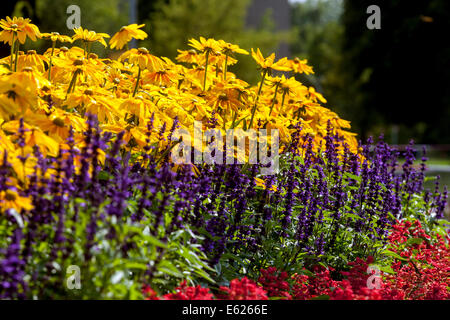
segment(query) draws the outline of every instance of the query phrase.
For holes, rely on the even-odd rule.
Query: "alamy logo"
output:
[[[66,275],[70,275],[67,277],[66,284],[67,288],[71,290],[76,289],[81,289],[81,274],[79,266],[75,265],[71,265],[67,267],[66,271]]]
[[[71,15],[67,18],[66,23],[67,28],[71,30],[75,28],[79,28],[81,25],[81,10],[79,6],[77,5],[71,5],[67,7],[66,13]]]
[[[178,129],[174,131],[171,140],[179,143],[171,150],[171,157],[173,162],[177,164],[199,164],[203,163],[210,164],[231,164],[235,163],[240,164],[261,164],[260,175],[272,175],[278,170],[279,164],[279,131],[276,129],[271,129],[269,134],[268,130],[264,129],[255,130],[249,129],[245,131],[241,129],[228,129],[224,137],[220,129],[209,129],[203,132],[201,121],[194,121],[194,125],[193,140],[190,132],[185,129]]]
[[[367,288],[372,289],[380,289],[381,287],[381,272],[378,266],[368,266],[366,273],[370,274],[370,275],[367,280],[366,284]]]
[[[381,29],[381,11],[379,6],[375,5],[371,5],[367,8],[366,12],[367,14],[371,14],[367,19],[366,24],[367,28],[371,30],[376,29]]]

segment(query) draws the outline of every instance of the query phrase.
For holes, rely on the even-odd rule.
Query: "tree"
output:
[[[444,40],[443,31],[450,30],[450,2],[442,0],[407,2],[397,0],[383,1],[352,1],[347,0],[344,7],[343,22],[345,29],[344,36],[342,68],[347,75],[343,80],[349,98],[347,102],[347,114],[365,134],[375,134],[382,131],[389,133],[389,128],[393,123],[400,126],[400,142],[405,143],[408,137],[414,137],[417,141],[425,143],[450,143],[450,93],[448,89],[450,82],[450,43]],[[369,16],[366,12],[367,6],[377,4],[381,10],[381,30],[369,30],[366,26],[366,21]]]
[[[246,29],[245,22],[247,9],[249,4],[249,0],[158,0],[145,21],[150,40],[142,42],[155,54],[174,58],[177,54],[177,49],[188,49],[187,43],[190,38],[211,37],[236,44],[248,50],[252,47],[258,47],[266,54],[272,52],[282,40],[286,40],[290,34],[286,32],[275,32],[272,24],[266,21],[257,29]],[[248,75],[254,75],[255,65],[250,56],[239,56],[239,63],[229,70],[235,72],[246,81],[255,82],[259,78],[252,78]]]

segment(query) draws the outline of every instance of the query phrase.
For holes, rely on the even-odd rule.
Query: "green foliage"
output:
[[[275,50],[280,42],[289,38],[289,32],[275,32],[274,26],[268,13],[261,24],[257,29],[250,29],[245,26],[246,11],[250,1],[245,0],[176,0],[164,1],[160,0],[156,4],[148,19],[143,21],[146,25],[146,30],[149,34],[149,39],[141,43],[158,55],[166,56],[173,59],[177,54],[177,49],[188,49],[187,43],[190,38],[211,37],[224,40],[231,43],[237,44],[241,47],[248,50],[258,47],[266,54]],[[250,82],[256,82],[258,75],[254,73],[255,66],[250,56],[240,56],[238,64],[228,70],[237,73],[240,78]]]
[[[92,217],[102,215],[105,202],[98,208],[92,207],[86,200],[74,198],[66,208],[64,236],[66,240],[62,243],[55,243],[55,228],[48,224],[37,225],[34,233],[42,235],[41,241],[30,244],[32,263],[26,265],[26,280],[30,289],[30,298],[47,299],[142,299],[142,284],[149,284],[156,290],[164,293],[171,290],[184,279],[191,284],[199,281],[207,283],[213,282],[210,274],[215,272],[207,264],[198,244],[193,243],[201,239],[190,231],[188,227],[176,231],[167,236],[153,235],[145,224],[135,223],[129,218],[117,219],[114,215],[97,220],[94,238],[89,240],[89,231]],[[66,269],[72,265],[78,266],[80,270],[82,289],[69,289],[66,284],[70,273],[66,275]],[[7,235],[11,234],[15,223],[2,218],[0,226],[0,248],[6,248],[9,244],[3,242]],[[30,224],[24,224],[22,228],[30,228]],[[57,216],[53,215],[52,219],[59,220]],[[16,219],[21,219],[20,215],[16,215]],[[151,276],[147,270],[152,270]]]
[[[121,26],[128,24],[128,16],[124,13],[128,13],[127,2],[118,0],[100,0],[96,1],[84,0],[60,0],[56,1],[48,0],[37,0],[33,19],[33,22],[38,21],[41,32],[59,32],[60,34],[73,35],[73,31],[68,29],[66,25],[67,18],[71,15],[66,12],[68,6],[73,5],[78,5],[81,10],[81,26],[88,29],[110,34],[111,36],[120,29]],[[35,43],[27,43],[27,48],[37,48],[41,51],[42,48],[46,48],[51,45],[49,41],[40,40]],[[100,44],[94,44],[92,51],[101,55],[105,55],[106,49]],[[24,5],[18,1],[15,12],[20,15]],[[74,44],[80,46],[80,44]]]

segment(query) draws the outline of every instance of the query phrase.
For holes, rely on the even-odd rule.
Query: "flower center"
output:
[[[5,195],[5,199],[9,201],[15,201],[17,197],[16,197],[15,193],[9,190],[7,190]]]
[[[141,54],[147,54],[149,53],[148,49],[147,49],[143,47],[142,47],[138,49],[138,52]]]
[[[59,127],[64,127],[65,125],[64,121],[62,119],[57,117],[57,119],[56,117],[53,121],[53,124]]]
[[[76,66],[80,66],[84,64],[84,61],[81,59],[76,59],[73,64]]]

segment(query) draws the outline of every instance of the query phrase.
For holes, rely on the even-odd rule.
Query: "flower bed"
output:
[[[106,46],[107,35],[78,28],[73,37],[43,33],[26,18],[1,19],[0,40],[11,44],[11,55],[0,60],[0,299],[94,299],[101,298],[186,300],[207,299],[449,299],[449,224],[442,218],[448,191],[424,190],[426,158],[416,167],[412,143],[403,155],[380,139],[358,144],[347,122],[319,103],[326,101],[319,93],[295,80],[294,74],[313,72],[304,60],[275,59],[273,54],[266,58],[257,49],[252,55],[261,71],[261,82],[253,87],[236,77],[227,67],[238,62],[235,55],[249,53],[235,45],[212,39],[189,40],[192,50],[180,51],[177,64],[166,58],[153,56],[146,48],[125,50],[118,60],[102,59],[90,51],[92,44],[98,42]],[[201,130],[214,129],[223,134],[229,129],[278,131],[280,139],[279,170],[270,175],[261,175],[262,163],[240,163],[238,157],[230,163],[175,163],[170,157],[180,141],[173,138],[180,128],[192,133],[195,122],[201,122]],[[148,35],[137,24],[121,29],[110,41],[111,48],[122,49],[132,38],[143,39]],[[37,37],[48,38],[53,46],[42,55],[32,50],[22,54],[20,44]],[[80,41],[81,47],[57,48],[56,43]],[[192,149],[208,149],[215,140],[207,140]],[[399,155],[406,157],[401,173],[396,172]],[[292,72],[290,77],[272,75],[273,70]]]

